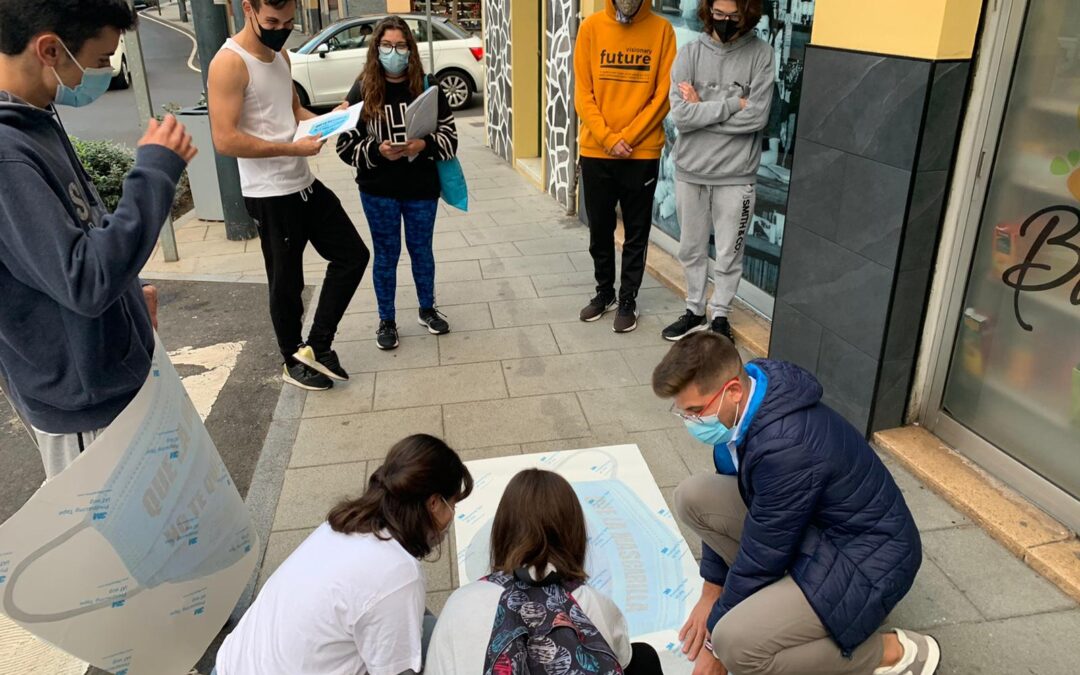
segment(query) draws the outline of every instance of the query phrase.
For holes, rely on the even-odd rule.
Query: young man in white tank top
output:
[[[211,64],[208,75],[208,100],[215,147],[222,154],[237,157],[246,208],[258,225],[269,284],[271,318],[285,364],[283,380],[308,390],[328,390],[335,380],[349,379],[331,346],[339,323],[358,286],[371,256],[337,197],[310,173],[307,157],[317,155],[325,142],[314,136],[293,141],[298,122],[316,116],[301,105],[293,86],[289,58],[282,49],[293,27],[297,0],[244,0],[243,5],[246,22],[243,30],[225,43]],[[309,241],[329,263],[311,331],[306,344],[302,338],[303,253]]]

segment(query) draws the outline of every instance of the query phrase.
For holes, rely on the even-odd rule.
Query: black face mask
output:
[[[257,36],[260,42],[265,46],[275,52],[279,52],[284,46],[292,32],[291,28],[269,29],[264,27],[259,23],[257,15],[254,15],[254,22],[258,27],[259,32]]]
[[[739,32],[739,22],[732,20],[726,20],[716,23],[715,28],[717,36],[721,42],[728,43],[738,36]]]

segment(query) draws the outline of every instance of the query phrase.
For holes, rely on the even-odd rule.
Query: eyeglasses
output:
[[[407,55],[411,52],[409,45],[405,43],[397,43],[397,44],[386,42],[381,42],[378,46],[379,52],[384,55],[388,55],[395,52],[400,55]]]
[[[703,421],[701,414],[710,409],[713,403],[724,394],[730,384],[739,379],[737,377],[730,380],[724,384],[720,391],[715,394],[701,409],[700,413],[692,413],[678,408],[674,402],[669,411],[676,416],[682,418],[683,420],[695,423],[699,423]]]
[[[726,20],[738,22],[741,18],[741,14],[737,12],[732,13],[728,13],[717,10],[712,10],[712,16],[713,20],[722,21]]]

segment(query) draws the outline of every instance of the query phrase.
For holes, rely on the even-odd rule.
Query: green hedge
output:
[[[127,146],[107,141],[86,141],[70,137],[76,153],[102,198],[107,210],[111,213],[117,206],[121,197],[123,181],[134,165],[134,151]],[[187,174],[185,170],[177,189],[176,201],[179,202],[187,197],[190,191]]]

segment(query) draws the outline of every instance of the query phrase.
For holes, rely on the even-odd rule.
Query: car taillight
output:
[[[478,62],[482,61],[484,53],[483,52],[483,47],[471,47],[470,51],[474,57]]]

